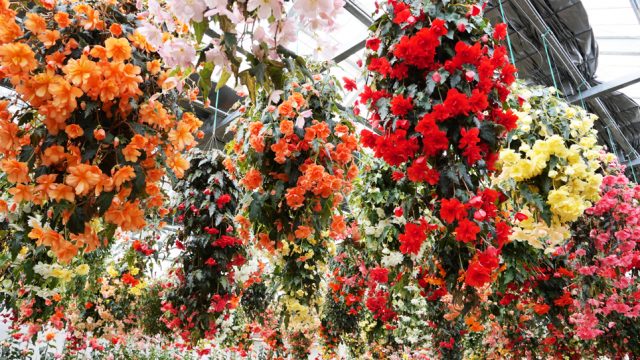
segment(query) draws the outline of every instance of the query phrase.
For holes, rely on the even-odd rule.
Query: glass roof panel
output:
[[[598,66],[596,76],[598,80],[604,82],[640,73],[640,24],[629,0],[581,0],[589,16],[589,21],[593,29],[595,37],[599,45]],[[640,84],[636,84],[620,90],[640,104]]]

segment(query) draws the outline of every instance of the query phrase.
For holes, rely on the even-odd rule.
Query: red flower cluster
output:
[[[373,313],[374,318],[386,323],[392,321],[397,317],[397,313],[392,310],[390,306],[389,301],[390,293],[384,290],[379,290],[374,293],[369,294],[366,303],[367,308]]]
[[[491,246],[484,251],[479,253],[476,260],[471,262],[465,276],[465,283],[470,286],[476,287],[480,287],[491,281],[491,274],[499,265],[499,250]]]

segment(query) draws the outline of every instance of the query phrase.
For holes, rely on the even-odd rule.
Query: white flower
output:
[[[277,40],[280,45],[285,45],[296,41],[298,29],[294,21],[290,19],[287,19],[283,21],[276,21],[271,24],[269,28],[270,38],[272,38],[276,35]]]
[[[404,258],[402,253],[398,252],[391,252],[390,254],[383,257],[382,257],[381,261],[381,265],[386,268],[394,267],[402,263],[403,259]]]
[[[273,14],[276,19],[280,19],[282,12],[282,5],[280,0],[248,0],[247,6],[247,10],[251,12],[257,9],[257,14],[260,19],[267,19]]]
[[[168,0],[167,3],[169,7],[177,19],[184,23],[188,23],[192,20],[198,22],[202,21],[204,17],[204,12],[207,10],[207,6],[203,0]]]
[[[184,39],[180,38],[174,38],[164,43],[162,47],[160,48],[159,53],[168,67],[188,67],[192,65],[196,57],[196,49]]]
[[[162,45],[163,41],[162,37],[163,37],[162,31],[149,23],[145,23],[144,25],[136,29],[153,47],[157,49]]]
[[[332,0],[299,0],[295,2],[293,9],[294,8],[300,16],[307,18],[314,18],[319,16],[320,14],[333,12],[334,8],[334,4]]]

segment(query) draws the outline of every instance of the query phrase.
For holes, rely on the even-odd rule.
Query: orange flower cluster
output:
[[[148,213],[163,214],[165,199],[159,184],[169,169],[180,179],[190,164],[180,153],[191,148],[203,134],[198,129],[203,123],[192,114],[186,112],[177,120],[172,109],[161,103],[164,82],[170,76],[162,70],[160,58],[140,36],[130,32],[136,24],[120,24],[107,16],[112,13],[108,6],[118,6],[116,2],[95,0],[77,1],[59,1],[45,10],[38,8],[20,18],[7,1],[0,0],[0,79],[8,80],[18,95],[11,97],[29,105],[9,112],[10,101],[0,101],[0,168],[11,186],[1,200],[0,210],[19,209],[24,204],[34,204],[44,216],[44,223],[30,222],[29,238],[36,240],[36,244],[50,247],[61,262],[69,262],[80,250],[90,252],[104,242],[89,224],[96,218],[126,231],[143,229]]]

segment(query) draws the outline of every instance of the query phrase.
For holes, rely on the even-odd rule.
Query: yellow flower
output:
[[[138,274],[139,273],[139,269],[136,267],[134,266],[129,268],[129,272],[134,276]]]
[[[52,276],[57,278],[63,283],[71,281],[73,276],[73,272],[67,269],[60,268],[56,268],[52,270],[51,275]]]
[[[108,266],[106,270],[109,275],[110,276],[116,278],[114,277],[118,277],[119,273],[110,265],[111,266]]]
[[[75,268],[75,273],[78,275],[83,276],[88,274],[90,269],[89,265],[85,264],[81,264]]]

